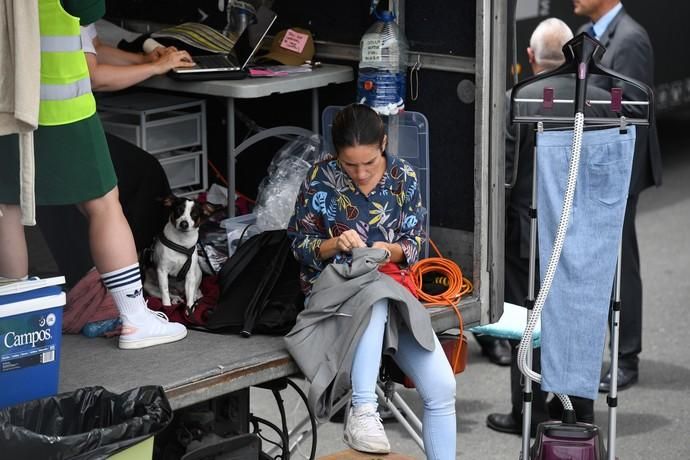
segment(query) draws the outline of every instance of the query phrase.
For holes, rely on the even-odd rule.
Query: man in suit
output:
[[[641,351],[642,327],[642,284],[640,272],[640,260],[635,225],[635,218],[639,194],[646,188],[661,184],[662,165],[656,126],[652,123],[649,128],[638,127],[634,160],[622,236],[620,339],[619,343],[618,390],[625,389],[638,381],[638,356]],[[601,60],[601,65],[627,77],[637,80],[653,88],[654,60],[652,46],[646,31],[627,14],[619,0],[573,0],[575,14],[588,17],[592,22],[581,27],[580,32],[587,32],[604,45],[606,51]],[[601,380],[599,391],[609,392],[611,379],[611,368]],[[624,99],[629,100],[639,99],[638,91],[624,86]],[[624,107],[624,114],[638,117],[645,107]],[[598,84],[598,80],[593,78],[591,83]],[[602,84],[603,89],[611,89]]]
[[[529,211],[531,206],[534,159],[535,131],[536,126],[526,124],[514,125],[508,117],[506,123],[506,177],[509,182],[514,175],[516,181],[506,197],[505,280],[504,296],[506,301],[518,305],[523,305],[528,293],[528,280],[530,233],[530,220]],[[562,50],[563,45],[573,37],[572,31],[562,20],[550,18],[541,22],[533,32],[527,52],[532,71],[535,75],[553,70],[560,66],[565,60]],[[511,413],[492,413],[487,418],[487,426],[495,431],[520,434],[522,429],[522,398],[521,375],[517,363],[517,341],[511,341],[513,346],[511,368]],[[542,98],[544,87],[553,88],[555,99],[574,99],[575,89],[575,79],[572,74],[552,77],[542,80],[524,88],[518,96],[522,98]],[[533,436],[538,423],[553,418],[560,418],[561,406],[557,398],[546,404],[547,395],[538,384],[533,384],[532,417],[531,431]],[[573,117],[573,105],[554,105],[554,109],[545,109],[539,103],[519,107],[519,113],[526,115],[535,115]],[[571,397],[578,421],[594,423],[593,400]],[[588,100],[610,100],[610,93],[589,84],[586,95]],[[610,115],[604,105],[592,105],[585,108],[585,116],[606,117]],[[534,349],[532,369],[540,373],[540,349]],[[538,291],[539,273],[537,268],[535,279],[535,298]],[[510,90],[506,107],[510,108]],[[572,129],[572,121],[568,127]]]

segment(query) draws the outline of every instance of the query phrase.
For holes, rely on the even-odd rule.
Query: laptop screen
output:
[[[200,75],[208,74],[208,78],[223,78],[226,74],[229,78],[233,72],[240,74],[244,73],[248,65],[261,46],[263,40],[276,20],[277,16],[274,12],[264,7],[260,7],[257,14],[258,22],[252,28],[252,32],[257,32],[257,38],[253,47],[249,43],[249,35],[246,28],[235,44],[234,51],[238,58],[237,60],[232,54],[226,55],[195,56],[194,60],[198,65],[194,67],[185,67],[172,69],[171,76]]]
[[[270,20],[269,20],[263,24],[267,24],[263,29],[263,31],[249,54],[242,64],[241,68],[245,69],[253,57],[261,46],[262,43],[268,32],[277,19],[277,15],[269,9],[263,8],[264,11],[270,12]],[[260,8],[257,14],[259,21],[257,26],[263,22],[260,15],[262,8]],[[247,33],[243,34],[247,36]]]

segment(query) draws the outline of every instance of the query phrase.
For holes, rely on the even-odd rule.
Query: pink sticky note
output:
[[[298,32],[292,29],[288,29],[285,35],[280,44],[280,47],[297,53],[301,53],[306,45],[308,38],[307,34]]]

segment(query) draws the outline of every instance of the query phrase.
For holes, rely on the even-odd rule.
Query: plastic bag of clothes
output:
[[[158,386],[144,386],[119,394],[111,393],[101,387],[86,387],[72,392],[35,400],[9,407],[0,410],[0,457],[9,459],[77,459],[81,460],[105,458],[134,445],[163,430],[172,420],[172,410],[162,388]]]

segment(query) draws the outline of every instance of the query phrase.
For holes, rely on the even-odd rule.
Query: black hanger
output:
[[[515,85],[511,93],[510,112],[510,118],[513,123],[534,123],[540,121],[562,123],[573,121],[575,113],[584,113],[587,86],[590,75],[599,75],[623,82],[636,88],[641,91],[642,99],[633,103],[640,105],[647,105],[646,114],[641,117],[630,117],[625,120],[626,124],[648,125],[653,115],[654,98],[652,89],[646,84],[620,74],[599,64],[600,60],[606,49],[601,43],[585,33],[581,33],[565,44],[562,49],[565,57],[565,63],[554,70],[536,75]],[[576,81],[575,92],[575,99],[569,102],[574,104],[574,110],[573,117],[551,117],[540,115],[527,116],[515,114],[516,101],[521,90],[542,80],[559,75],[572,75]],[[623,105],[631,102],[622,100],[623,93],[621,88],[612,88],[611,92],[610,109],[620,117]],[[518,102],[537,102],[543,104],[551,104],[556,103],[553,98],[553,93],[549,94],[546,87],[543,99],[534,99]],[[587,124],[612,124],[612,118],[591,117],[585,119]]]

